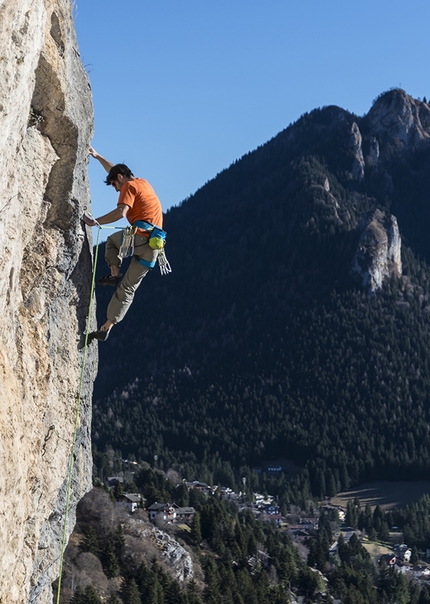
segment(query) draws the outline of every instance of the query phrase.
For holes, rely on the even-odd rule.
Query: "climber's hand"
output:
[[[82,219],[86,225],[91,226],[91,227],[96,226],[97,222],[92,218],[91,218],[85,214],[84,214],[82,218]]]

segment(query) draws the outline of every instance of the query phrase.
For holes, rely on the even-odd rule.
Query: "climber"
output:
[[[107,320],[97,331],[89,333],[89,340],[106,341],[113,326],[123,319],[133,300],[134,295],[142,280],[155,264],[159,251],[151,248],[148,244],[152,226],[162,229],[163,219],[162,208],[159,200],[150,184],[145,180],[135,177],[129,168],[124,164],[113,164],[96,152],[91,146],[89,150],[90,155],[99,161],[108,174],[104,183],[112,186],[119,194],[118,203],[115,209],[96,219],[84,214],[83,220],[87,225],[92,226],[108,224],[126,218],[134,228],[129,227],[123,231],[119,230],[107,238],[105,252],[105,258],[110,270],[110,274],[98,280],[99,285],[117,287],[107,308]],[[125,232],[132,238],[133,255],[129,267],[124,276],[120,273],[121,259],[118,255],[122,246]]]

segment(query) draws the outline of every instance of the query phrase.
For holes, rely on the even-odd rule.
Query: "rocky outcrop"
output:
[[[371,137],[370,139],[369,146],[369,152],[366,158],[367,162],[367,164],[371,167],[375,167],[378,165],[380,153],[379,147],[379,143],[375,137]]]
[[[365,165],[362,148],[362,136],[359,128],[356,122],[354,122],[351,127],[350,142],[350,146],[352,150],[354,159],[351,171],[353,177],[361,181],[364,177],[364,173]]]
[[[362,286],[372,293],[380,289],[385,279],[393,275],[400,277],[402,273],[401,254],[401,239],[396,218],[391,215],[387,217],[379,209],[365,215],[360,224],[359,229],[361,233],[359,242],[359,246],[354,258],[353,272],[360,277]]]
[[[193,578],[194,572],[192,559],[190,553],[185,550],[172,536],[158,528],[154,527],[151,531],[144,529],[141,534],[144,539],[151,539],[156,543],[158,548],[162,551],[162,555],[166,559],[173,570],[176,578],[182,583],[186,580]]]
[[[427,103],[414,99],[401,89],[394,89],[383,94],[376,100],[366,117],[367,124],[372,135],[396,145],[397,147],[414,146],[425,140],[430,140],[430,108]]]
[[[51,582],[58,576],[60,549],[64,522],[66,489],[83,353],[79,346],[88,309],[91,268],[91,247],[80,220],[84,206],[90,204],[87,174],[87,151],[93,128],[91,93],[87,76],[80,61],[69,0],[4,0],[0,5],[0,123],[2,135],[0,143],[0,229],[2,272],[0,283],[0,363],[2,398],[0,416],[2,473],[0,479],[0,540],[2,555],[0,570],[0,602],[6,604],[31,602],[41,604],[52,602]],[[68,533],[73,529],[76,502],[91,488],[90,403],[97,358],[90,352],[83,381],[82,400],[76,445]]]

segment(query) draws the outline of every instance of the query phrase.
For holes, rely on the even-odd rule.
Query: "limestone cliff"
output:
[[[359,246],[354,258],[353,271],[360,276],[362,285],[372,293],[380,289],[384,281],[392,275],[400,277],[402,273],[401,252],[401,239],[396,218],[391,215],[387,217],[379,209],[365,215],[359,225],[360,233]]]
[[[367,115],[366,121],[373,135],[384,142],[385,154],[393,153],[393,149],[412,148],[424,141],[430,141],[430,108],[427,103],[413,98],[401,89],[395,89],[381,95],[375,102]]]
[[[89,189],[87,177],[87,151],[93,128],[92,102],[89,82],[80,60],[75,36],[71,3],[67,0],[0,0],[0,125],[1,129],[0,154],[0,229],[2,278],[0,282],[0,365],[2,393],[0,411],[0,455],[2,466],[0,481],[0,604],[32,602],[42,604],[52,601],[51,583],[57,576],[65,507],[66,482],[71,448],[82,358],[81,341],[88,309],[91,274],[91,246],[80,220],[84,206],[89,204]],[[85,375],[72,486],[72,496],[68,532],[73,529],[76,503],[90,487],[91,473],[90,428],[90,404],[96,361],[94,352],[90,351]]]

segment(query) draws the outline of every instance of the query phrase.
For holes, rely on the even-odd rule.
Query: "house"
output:
[[[403,561],[409,563],[411,558],[412,552],[413,551],[409,548],[403,552]]]
[[[118,476],[115,476],[111,477],[107,477],[107,482],[109,487],[114,487],[118,484],[123,484],[124,480],[123,477]]]
[[[192,521],[193,518],[195,513],[195,509],[192,507],[178,507],[176,510],[176,521]]]
[[[276,506],[271,505],[265,508],[267,509],[265,510],[267,514],[272,515],[279,514],[279,508]]]
[[[205,495],[214,494],[218,486],[214,486],[210,487],[207,483],[195,480],[195,481],[190,482],[186,482],[186,485],[189,490],[194,489],[199,491],[205,494]]]
[[[393,566],[396,564],[397,560],[395,554],[383,554],[379,560],[379,564],[383,566],[383,565],[388,566]]]
[[[397,544],[395,547],[395,551],[399,558],[404,561],[406,562],[410,562],[410,559],[412,554],[412,550],[406,544],[402,543],[403,544]]]
[[[168,503],[161,503],[155,502],[147,508],[150,518],[151,522],[159,515],[163,520],[170,521],[174,520],[176,517],[176,509],[179,507],[174,504]]]
[[[316,528],[316,524],[314,519],[301,518],[300,521],[300,525],[303,529],[308,530],[313,530]]]
[[[337,540],[333,542],[329,548],[329,555],[332,556],[336,555],[338,551],[338,542]]]
[[[220,497],[227,500],[231,501],[235,501],[237,502],[239,498],[239,495],[230,488],[228,487],[221,487],[219,493],[220,491]]]
[[[302,525],[298,524],[300,525],[288,525],[287,530],[287,531],[291,536],[298,537],[309,537],[309,535],[308,531],[303,528]]]
[[[142,496],[138,493],[127,493],[129,494],[124,494],[120,496],[119,503],[126,504],[127,508],[130,513],[134,513],[137,509],[143,502]]]
[[[291,536],[296,538],[300,540],[302,540],[309,537],[309,533],[305,531],[298,529],[292,529],[288,528],[287,531]]]
[[[263,511],[258,518],[260,520],[273,523],[277,525],[275,526],[281,527],[283,522],[283,518],[281,514],[280,513],[274,514],[276,513],[268,513],[265,511]]]
[[[209,490],[209,485],[206,483],[195,480],[195,481],[190,482],[186,482],[186,486],[190,489],[192,488],[197,490],[204,491]]]
[[[320,509],[326,513],[329,513],[333,511],[337,512],[338,517],[341,522],[345,522],[346,513],[346,509],[341,506],[329,504],[327,504]]]

